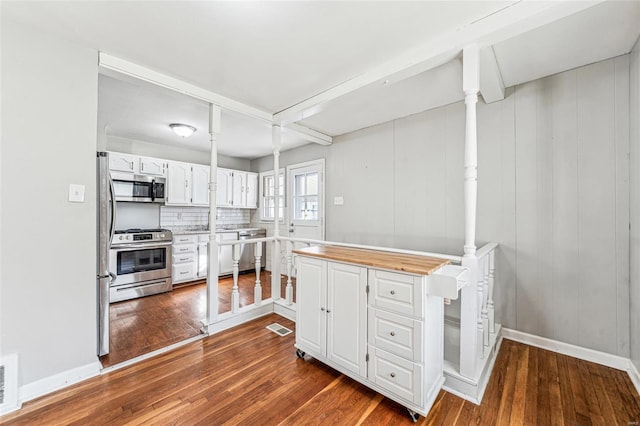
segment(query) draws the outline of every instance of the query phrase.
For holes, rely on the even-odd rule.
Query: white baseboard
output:
[[[284,303],[280,303],[280,301],[274,301],[274,313],[286,318],[294,322],[296,321],[296,312],[295,305],[289,306]]]
[[[92,377],[100,375],[101,364],[97,361],[59,373],[24,385],[19,388],[19,401],[23,403],[41,396],[50,393]]]
[[[640,374],[634,363],[630,360],[629,361],[629,365],[627,371],[629,375],[631,380],[635,387],[639,395],[640,393]]]
[[[248,307],[239,309],[241,310],[235,314],[229,313],[221,314],[217,322],[203,326],[202,330],[207,334],[211,335],[244,323],[272,313],[274,312],[273,301],[259,306],[252,305]]]
[[[562,342],[510,329],[503,328],[503,337],[507,339],[519,342],[544,349],[581,359],[624,371],[628,371],[630,360],[626,358]]]

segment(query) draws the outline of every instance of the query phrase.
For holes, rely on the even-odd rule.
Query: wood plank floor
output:
[[[104,368],[171,345],[199,335],[203,320],[206,316],[206,281],[200,281],[195,284],[175,288],[170,292],[145,297],[116,303],[110,305],[110,353],[100,358]],[[238,284],[240,296],[240,307],[254,304],[255,273],[240,274]],[[231,311],[231,295],[233,284],[232,276],[219,279],[219,309],[221,313]],[[261,278],[264,299],[271,298],[271,273],[263,270]],[[285,294],[286,277],[283,276],[281,282],[281,295]]]
[[[389,425],[412,424],[404,408],[312,359],[298,359],[295,354],[293,333],[282,338],[264,328],[275,321],[292,329],[295,323],[272,314],[131,366],[89,380],[25,404],[21,411],[4,416],[0,422],[7,425],[113,425],[129,424],[180,425],[294,425],[307,424],[340,425]],[[445,392],[441,391],[428,417],[419,419],[419,424],[438,425],[632,425],[640,423],[640,398],[626,373],[606,367],[510,341],[504,340],[482,404],[478,406]]]

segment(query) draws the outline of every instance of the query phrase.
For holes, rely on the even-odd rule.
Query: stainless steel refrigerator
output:
[[[97,196],[98,200],[97,221],[97,275],[98,349],[98,355],[101,356],[109,353],[109,321],[110,283],[116,276],[109,271],[108,255],[115,229],[115,195],[113,185],[109,172],[109,161],[107,152],[97,152]]]

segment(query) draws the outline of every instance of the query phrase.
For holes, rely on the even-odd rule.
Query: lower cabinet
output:
[[[297,308],[297,334],[296,339],[304,345],[309,353],[326,358],[346,369],[362,377],[366,376],[366,279],[366,268],[308,258],[301,258],[297,280],[304,283],[304,290],[299,292],[296,300]]]
[[[173,240],[172,253],[172,283],[177,284],[197,280],[206,279],[208,274],[208,244],[210,236],[205,234],[174,235]],[[226,245],[218,247],[219,265],[219,276],[228,275],[233,272],[232,245]],[[215,235],[218,242],[223,241],[238,240],[238,232],[222,232]]]
[[[197,235],[174,235],[172,249],[172,280],[173,284],[195,280],[197,275],[196,266],[197,259],[196,256],[196,251]]]
[[[403,405],[412,413],[427,414],[443,383],[443,298],[427,294],[429,276],[382,270],[358,264],[340,262],[298,253],[296,340],[299,355],[308,354]]]

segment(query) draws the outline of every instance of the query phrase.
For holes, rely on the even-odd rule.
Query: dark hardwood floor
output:
[[[206,281],[200,281],[194,284],[178,287],[171,292],[110,304],[110,353],[100,358],[103,367],[108,367],[194,337],[201,333],[202,322],[206,316]],[[254,304],[255,273],[239,274],[240,307]],[[222,313],[231,311],[232,276],[219,279],[219,311]],[[271,297],[271,272],[263,271],[260,276],[264,299]],[[286,277],[282,277],[281,294],[285,295]]]
[[[275,321],[292,329],[296,324],[279,316],[272,314],[122,369],[105,374],[27,403],[21,410],[0,419],[5,425],[56,425],[67,424],[90,425],[148,424],[211,425],[294,425],[307,424],[340,425],[389,425],[412,424],[403,407],[312,359],[297,359],[293,345],[294,334],[281,337],[264,328]],[[624,372],[510,341],[504,339],[482,404],[477,406],[442,390],[428,417],[419,419],[419,424],[438,425],[634,425],[640,423],[640,397]]]

